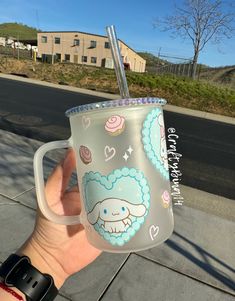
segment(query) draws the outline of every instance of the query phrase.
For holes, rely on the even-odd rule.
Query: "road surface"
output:
[[[235,145],[234,140],[235,126],[223,123],[171,112],[165,111],[164,114],[166,129],[175,127],[176,133],[179,137],[177,140],[177,152],[183,155],[178,166],[182,174],[180,183],[202,190],[233,199],[235,199]],[[70,136],[69,123],[63,112],[70,108],[82,104],[102,101],[103,98],[41,86],[0,78],[0,128],[43,141],[48,141],[60,139],[65,139]],[[168,149],[170,146],[170,142],[168,142]]]

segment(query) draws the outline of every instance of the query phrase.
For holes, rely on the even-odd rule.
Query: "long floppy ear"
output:
[[[146,211],[146,207],[144,205],[140,204],[141,205],[136,205],[128,203],[128,207],[130,211],[131,215],[138,217],[142,216],[144,215]]]
[[[92,211],[88,213],[87,218],[88,216],[88,222],[89,220],[90,224],[94,224],[98,221],[100,210],[100,204],[102,203],[98,202],[95,206]]]

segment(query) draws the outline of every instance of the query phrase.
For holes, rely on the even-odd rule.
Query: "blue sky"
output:
[[[56,0],[42,0],[38,1],[30,0],[0,0],[0,23],[9,22],[20,22],[27,25],[39,28],[45,31],[82,31],[104,35],[106,34],[105,29],[106,25],[115,25],[118,37],[131,47],[137,51],[147,51],[157,55],[160,48],[163,55],[175,56],[189,58],[193,56],[193,49],[190,41],[183,42],[180,38],[172,39],[169,32],[162,32],[153,28],[153,22],[156,17],[162,17],[173,12],[174,4],[174,0],[147,0],[143,1],[131,0],[121,0],[117,1],[105,0],[96,0],[91,1],[83,0]],[[235,65],[235,57],[234,53],[235,45],[235,32],[232,39],[226,40],[219,45],[214,45],[208,44],[205,49],[200,55],[199,62],[212,66]],[[177,0],[178,5],[184,0]]]

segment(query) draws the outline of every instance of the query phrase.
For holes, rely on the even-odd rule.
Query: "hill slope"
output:
[[[1,24],[0,25],[0,37],[12,37],[16,39],[18,38],[21,40],[30,40],[37,39],[37,34],[38,30],[35,28],[29,27],[29,26],[17,23],[3,23]]]
[[[213,68],[206,65],[198,64],[197,70],[198,68],[199,72],[199,79],[201,79],[214,83],[221,85],[225,85],[231,88],[235,89],[235,66],[231,66],[217,67]],[[139,55],[143,57],[146,61],[146,70],[154,74],[156,72],[156,68],[153,67],[165,66],[173,63],[169,62],[170,61],[160,59],[152,54],[147,52],[138,52]]]
[[[147,68],[151,67],[155,67],[161,65],[159,66],[163,65],[166,65],[170,63],[166,60],[163,60],[150,53],[146,52],[138,52],[138,53],[142,58],[146,60],[146,66]]]
[[[225,66],[227,67],[209,68],[205,69],[200,72],[200,79],[204,79],[212,82],[229,86],[234,89],[235,87],[235,66]]]

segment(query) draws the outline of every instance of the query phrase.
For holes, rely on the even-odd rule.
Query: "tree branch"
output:
[[[217,41],[223,37],[229,37],[233,29],[232,25],[235,14],[233,13],[223,13],[222,8],[222,0],[185,0],[184,6],[176,6],[174,14],[158,21],[159,24],[163,25],[163,31],[171,31],[175,36],[179,36],[182,38],[188,38],[193,42],[194,50],[197,48],[199,52],[203,49],[208,42],[213,39]]]

